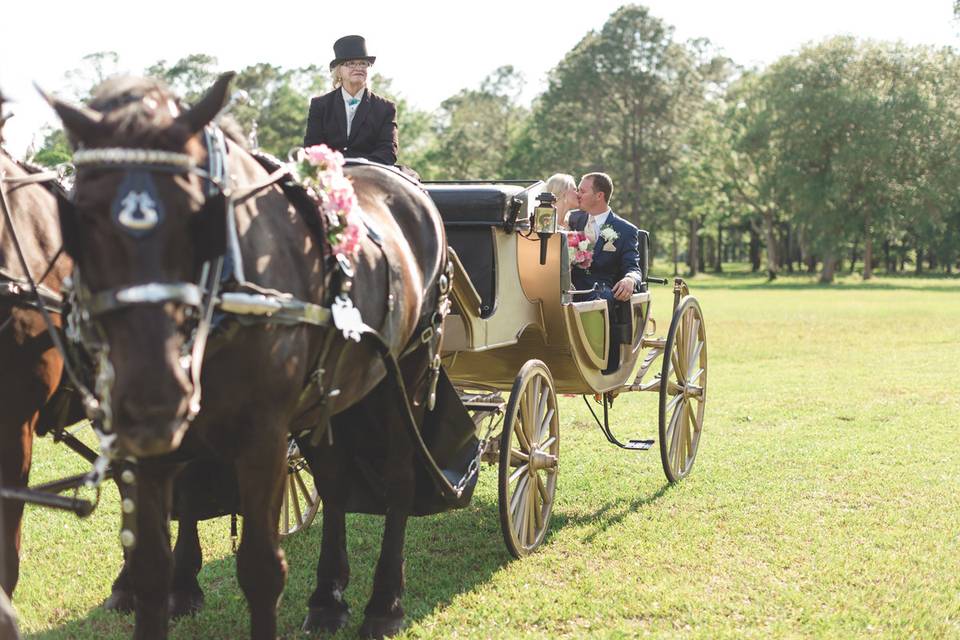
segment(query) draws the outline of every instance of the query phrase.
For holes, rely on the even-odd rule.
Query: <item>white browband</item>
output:
[[[73,162],[74,166],[95,165],[160,165],[177,167],[186,170],[193,170],[196,166],[195,160],[187,154],[169,151],[148,149],[118,148],[78,149],[73,156]]]

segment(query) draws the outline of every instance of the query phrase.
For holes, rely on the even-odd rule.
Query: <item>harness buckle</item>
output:
[[[431,324],[423,331],[420,337],[421,344],[426,344],[432,341],[435,332],[434,328]]]

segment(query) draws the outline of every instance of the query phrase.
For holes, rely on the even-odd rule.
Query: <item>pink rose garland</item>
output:
[[[327,239],[334,255],[343,254],[352,259],[356,258],[360,249],[360,244],[367,232],[357,213],[358,203],[351,181],[343,174],[344,158],[341,153],[322,144],[305,148],[298,165],[301,182],[311,190],[327,220]]]

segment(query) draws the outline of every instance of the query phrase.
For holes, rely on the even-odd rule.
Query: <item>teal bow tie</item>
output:
[[[360,103],[360,99],[354,98],[348,98],[348,106],[354,106]]]

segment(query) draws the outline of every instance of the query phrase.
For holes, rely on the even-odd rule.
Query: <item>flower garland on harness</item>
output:
[[[351,262],[358,256],[361,241],[366,236],[366,229],[359,216],[357,198],[351,181],[343,172],[345,161],[343,154],[322,144],[305,148],[298,159],[297,168],[301,183],[307,187],[317,202],[322,215],[325,219],[325,229],[327,245],[323,250],[334,257],[341,255],[347,257]]]
[[[343,154],[322,144],[302,149],[296,163],[296,168],[300,181],[316,201],[323,219],[326,243],[323,249],[325,255],[334,258],[343,278],[340,292],[334,301],[331,310],[335,326],[342,332],[345,338],[359,342],[363,333],[369,329],[363,321],[359,310],[354,307],[349,297],[354,270],[354,262],[359,253],[362,241],[368,234],[360,215],[360,210],[352,182],[343,172],[345,162]]]

